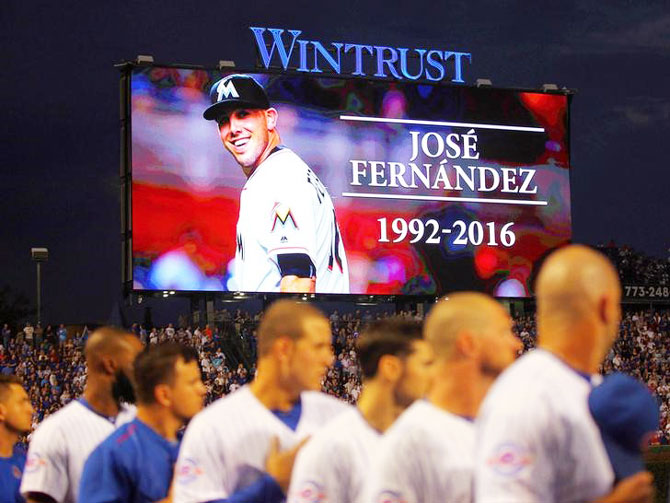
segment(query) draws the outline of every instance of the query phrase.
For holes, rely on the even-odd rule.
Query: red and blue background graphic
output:
[[[436,295],[471,288],[505,298],[531,296],[533,275],[540,261],[550,250],[571,240],[568,96],[522,91],[296,75],[251,73],[267,90],[271,103],[279,111],[278,128],[283,143],[296,152],[322,180],[333,200],[349,263],[352,294]],[[222,148],[215,123],[202,119],[211,84],[224,75],[218,71],[157,67],[134,68],[131,83],[132,215],[133,288],[141,290],[227,291],[234,268],[239,195],[246,179],[231,155]],[[412,153],[411,132],[464,135],[473,128],[455,125],[430,125],[422,122],[481,124],[537,128],[541,133],[476,127],[478,160],[450,159],[450,165],[533,169],[537,194],[528,195],[460,190],[390,187],[353,186],[351,160],[409,163]],[[488,235],[480,242],[455,243],[456,222],[491,224],[497,231],[510,222],[516,239],[511,247],[492,245]],[[441,229],[453,229],[450,235],[442,234],[439,244],[427,243],[425,238],[410,244],[411,236],[397,243],[390,224],[396,219],[436,220]],[[454,201],[375,198],[390,194],[403,197],[435,196],[466,199]],[[389,119],[397,122],[342,121],[341,116]],[[442,158],[428,158],[421,153],[414,163],[431,163],[434,171]],[[380,218],[387,218],[389,242],[381,242]],[[511,204],[487,204],[483,199],[511,199]],[[539,201],[543,204],[515,205],[515,200]],[[356,193],[368,193],[373,197],[356,197]]]

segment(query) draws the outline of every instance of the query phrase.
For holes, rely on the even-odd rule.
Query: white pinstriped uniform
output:
[[[539,349],[523,356],[501,375],[492,387],[484,401],[477,420],[476,473],[476,501],[487,503],[553,503],[590,501],[606,495],[612,488],[614,475],[598,429],[588,409],[588,396],[592,384],[549,352]]]
[[[237,247],[233,280],[234,289],[241,291],[266,292],[278,292],[281,278],[277,257],[281,253],[307,254],[316,268],[316,293],[349,293],[349,274],[347,260],[332,201],[326,189],[311,169],[290,148],[278,147],[261,163],[249,178],[241,192],[239,214],[237,225]]]
[[[369,503],[365,498],[365,490],[370,462],[381,441],[382,435],[370,426],[357,409],[353,409],[342,414],[316,433],[298,454],[293,470],[288,499],[289,503]]]
[[[235,392],[218,400],[196,415],[190,423],[184,435],[176,468],[177,475],[173,498],[174,503],[196,503],[224,499],[257,481],[264,473],[265,459],[269,450],[271,438],[276,435],[280,441],[280,450],[288,449],[305,437],[312,434],[337,415],[349,409],[349,405],[321,392],[303,392],[301,396],[302,412],[295,431],[290,429],[257,399],[247,384]]]
[[[31,440],[20,490],[24,496],[29,492],[37,492],[47,494],[60,503],[73,503],[77,501],[80,480],[84,464],[91,452],[119,426],[133,419],[135,415],[135,407],[124,407],[113,422],[91,410],[76,399],[43,421],[36,430]]]
[[[372,469],[368,501],[375,503],[469,503],[472,499],[472,491],[474,436],[474,424],[470,421],[445,411],[424,400],[416,400],[396,421],[384,435]]]

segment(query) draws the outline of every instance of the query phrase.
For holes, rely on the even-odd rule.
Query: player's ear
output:
[[[392,382],[396,382],[402,374],[402,361],[396,356],[388,354],[381,356],[378,363],[377,375],[378,375],[387,380]]]
[[[105,374],[113,376],[116,372],[118,366],[115,360],[111,357],[107,355],[102,356],[100,361],[102,369]]]
[[[0,404],[0,422],[5,421],[6,419],[7,412],[7,408],[5,404],[1,403]]]
[[[286,359],[290,353],[293,347],[293,343],[292,339],[286,336],[280,336],[274,341],[273,346],[273,351],[276,356],[281,360]]]
[[[160,405],[167,407],[172,405],[172,396],[170,388],[167,384],[158,384],[154,389],[154,398],[156,402]]]
[[[278,111],[274,108],[269,108],[265,110],[265,112],[267,129],[271,131],[275,129],[277,121],[278,115]]]
[[[464,331],[459,334],[456,339],[455,344],[455,348],[458,355],[466,357],[471,357],[479,351],[479,338],[474,337],[472,333],[468,331]]]

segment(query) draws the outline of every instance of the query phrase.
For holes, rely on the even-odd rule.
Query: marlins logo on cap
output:
[[[211,105],[203,112],[203,117],[207,120],[216,120],[227,110],[238,108],[266,109],[271,107],[266,93],[262,86],[253,78],[248,75],[234,74],[225,77],[213,84],[210,90]]]

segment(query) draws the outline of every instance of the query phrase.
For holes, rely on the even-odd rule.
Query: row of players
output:
[[[478,293],[459,293],[433,307],[423,326],[397,319],[373,323],[357,341],[364,388],[355,408],[317,391],[333,357],[329,321],[311,306],[279,300],[264,313],[258,332],[258,367],[253,382],[201,411],[205,392],[194,351],[176,344],[157,345],[145,351],[134,335],[108,328],[96,331],[87,342],[88,381],[83,396],[43,422],[33,435],[20,489],[30,502],[282,502],[333,502],[354,503],[507,501],[514,502],[645,502],[653,495],[651,475],[643,470],[639,447],[646,433],[657,429],[658,408],[643,384],[617,374],[595,387],[598,366],[614,341],[620,317],[620,287],[616,273],[606,259],[588,248],[571,245],[553,254],[544,264],[537,285],[539,347],[512,364],[519,348],[507,312],[493,300]],[[0,457],[30,427],[31,405],[20,384],[10,382],[0,385]],[[1,481],[7,501],[13,501],[6,488],[20,466]],[[133,400],[137,399],[136,417],[127,422],[132,411],[120,403]],[[192,418],[180,445],[176,436],[181,426]]]

